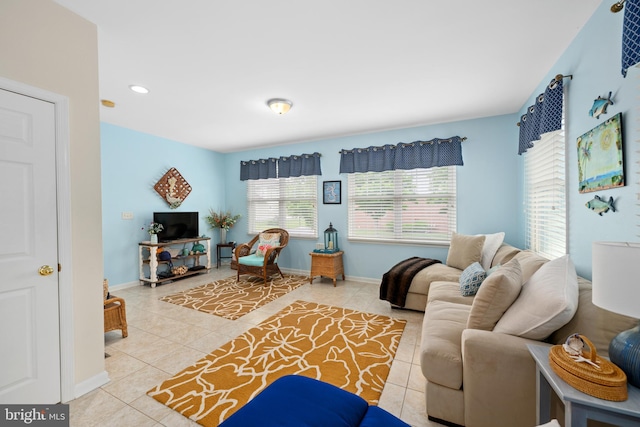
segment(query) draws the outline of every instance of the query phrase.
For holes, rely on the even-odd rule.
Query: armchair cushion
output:
[[[264,255],[260,256],[255,253],[254,254],[246,256],[241,257],[238,259],[238,263],[245,265],[257,267],[262,267],[264,263]]]
[[[263,257],[269,248],[276,247],[274,246],[279,246],[280,242],[280,233],[260,233],[258,245],[256,255]]]

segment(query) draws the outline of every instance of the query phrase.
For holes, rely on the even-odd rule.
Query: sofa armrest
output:
[[[536,386],[535,363],[526,346],[527,344],[550,345],[539,341],[526,339],[510,335],[481,330],[467,329],[462,333],[463,383],[465,406],[465,421],[468,426],[481,427],[520,426],[525,427],[536,426]]]

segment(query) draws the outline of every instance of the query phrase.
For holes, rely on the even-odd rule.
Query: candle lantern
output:
[[[324,232],[324,248],[325,252],[339,252],[338,239],[338,231],[333,227],[331,222],[329,226]]]

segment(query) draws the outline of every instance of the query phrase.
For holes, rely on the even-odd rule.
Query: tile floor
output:
[[[408,321],[380,401],[378,405],[416,427],[437,427],[442,425],[428,421],[425,411],[424,378],[420,370],[418,356],[422,313],[391,309],[388,303],[378,300],[378,288],[376,284],[339,280],[334,288],[331,280],[315,278],[313,285],[307,284],[237,320],[233,321],[160,301],[160,297],[226,277],[236,272],[224,264],[220,269],[214,269],[209,273],[150,288],[147,284],[113,292],[126,300],[129,336],[123,340],[120,331],[105,333],[106,368],[111,381],[102,387],[70,402],[71,427],[112,426],[158,427],[163,426],[177,427],[198,425],[146,395],[146,391],[190,365],[218,347],[262,321],[296,300],[303,300],[340,306],[404,319]]]

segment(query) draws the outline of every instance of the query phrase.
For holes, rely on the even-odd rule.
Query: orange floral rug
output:
[[[185,307],[216,315],[227,319],[234,320],[290,292],[300,286],[308,282],[308,278],[304,276],[284,274],[284,278],[277,276],[273,276],[265,287],[262,278],[249,276],[241,276],[240,280],[236,283],[236,276],[233,276],[171,295],[160,298],[161,300]]]
[[[217,426],[277,378],[290,374],[302,375],[324,381],[359,395],[371,404],[377,403],[389,373],[406,321],[333,306],[301,301],[297,301],[215,351],[148,392],[153,398],[203,426]]]

